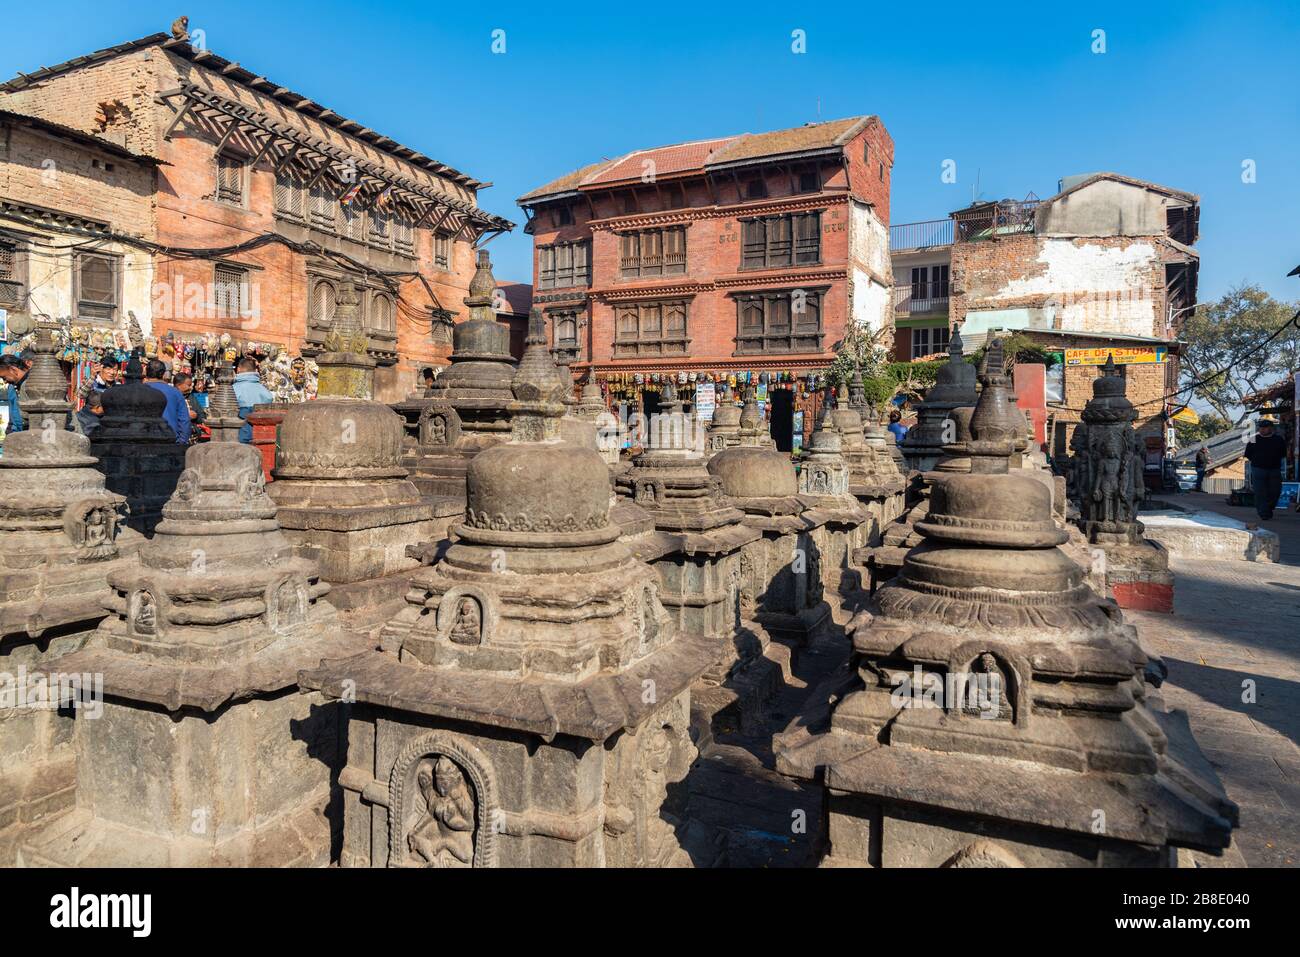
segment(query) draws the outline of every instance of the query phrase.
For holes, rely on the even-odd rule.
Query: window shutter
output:
[[[759,268],[765,264],[766,256],[766,241],[767,223],[761,219],[754,219],[742,222],[742,268]]]
[[[816,263],[820,261],[820,213],[816,212],[799,216],[795,219],[798,228],[796,256],[796,263]]]
[[[767,266],[787,266],[791,264],[792,238],[791,233],[792,229],[791,216],[780,216],[769,219],[768,234],[769,240]]]
[[[247,285],[247,271],[235,267],[219,264],[214,267],[214,299],[218,318],[237,318],[243,314],[244,306],[244,290]]]
[[[83,255],[78,259],[79,279],[79,293],[78,314],[89,318],[106,319],[114,318],[116,306],[116,275],[113,261],[103,256]]]
[[[223,154],[219,154],[217,158],[217,199],[224,202],[238,204],[243,202],[243,163],[234,157]]]

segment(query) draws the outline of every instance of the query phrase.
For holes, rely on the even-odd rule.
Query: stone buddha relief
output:
[[[459,736],[446,731],[434,731],[412,740],[398,755],[389,779],[389,866],[435,868],[494,867],[497,863],[497,835],[503,831],[502,812],[496,805],[496,787],[490,763],[481,752]]]
[[[449,631],[449,638],[452,643],[465,645],[478,645],[482,643],[482,610],[477,600],[468,596],[461,596],[456,602],[455,616]]]
[[[289,628],[305,621],[308,603],[305,591],[298,582],[292,579],[286,579],[278,584],[268,595],[266,602],[267,606],[267,625],[274,630]]]
[[[198,472],[192,469],[185,469],[180,475],[172,497],[177,500],[186,502],[194,500],[200,492],[201,482]]]
[[[460,436],[460,419],[455,410],[446,406],[437,405],[426,407],[420,415],[418,443],[422,446],[434,446],[441,447],[454,444]]]
[[[483,644],[488,635],[490,623],[492,619],[487,598],[476,590],[455,589],[444,594],[438,605],[437,616],[437,633],[453,644],[470,647]]]
[[[963,713],[984,719],[1014,721],[1013,695],[1015,690],[1007,668],[990,652],[983,652],[966,668],[967,686],[961,701],[961,709]]]
[[[237,497],[241,500],[249,500],[257,498],[265,491],[265,474],[260,468],[244,470],[236,477],[235,484]]]
[[[112,547],[117,536],[120,520],[118,503],[106,498],[91,498],[75,502],[66,509],[64,515],[64,530],[70,541],[79,548],[96,553],[115,551]]]
[[[156,597],[146,589],[137,592],[132,596],[129,608],[129,622],[136,635],[151,636],[157,634],[157,621],[158,611]]]

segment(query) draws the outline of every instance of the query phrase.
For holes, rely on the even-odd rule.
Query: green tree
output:
[[[1172,421],[1177,435],[1179,449],[1190,445],[1201,442],[1232,428],[1232,423],[1214,413],[1207,413],[1199,417],[1199,422],[1195,423],[1186,422],[1176,419]]]
[[[1261,346],[1272,334],[1286,325],[1300,305],[1276,300],[1254,284],[1242,284],[1230,290],[1217,301],[1199,306],[1185,322],[1179,334],[1184,346],[1181,364],[1181,372],[1184,388],[1209,377],[1208,381],[1196,388],[1193,394],[1211,406],[1219,417],[1234,425],[1242,422],[1250,413],[1242,405],[1245,397],[1274,383],[1300,368],[1300,329],[1293,323],[1268,344]]]

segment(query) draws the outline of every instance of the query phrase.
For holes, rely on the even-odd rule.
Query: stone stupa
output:
[[[25,836],[20,852],[26,864],[64,866],[252,866],[325,865],[329,859],[331,766],[337,742],[337,711],[321,699],[294,694],[298,669],[327,655],[355,651],[359,640],[339,630],[333,608],[320,600],[327,590],[314,563],[298,557],[279,528],[257,450],[237,441],[240,428],[230,366],[222,368],[208,408],[213,440],[188,449],[185,468],[152,538],[132,561],[110,573],[109,615],[83,649],[58,660],[52,667],[103,676],[102,714],[88,720],[78,713],[76,808]]]
[[[493,304],[496,288],[487,251],[479,250],[476,270],[464,301],[469,309],[469,319],[454,326],[451,360],[427,392],[418,415],[417,443],[403,460],[413,482],[425,498],[453,498],[457,514],[463,506],[467,465],[478,452],[510,438],[510,420],[507,408],[512,400],[511,383],[516,367],[510,352],[510,328],[496,319]]]
[[[167,399],[161,392],[143,383],[141,350],[137,348],[131,355],[125,370],[125,382],[103,391],[103,414],[100,427],[90,437],[90,452],[97,460],[108,490],[125,497],[127,510],[126,525],[150,537],[161,518],[162,508],[173,492],[184,466],[186,447],[177,443],[175,435],[162,417]]]
[[[357,362],[364,354],[366,336],[356,315],[356,295],[345,282],[335,323],[326,342],[326,352],[318,356],[320,391],[315,400],[290,406],[280,424],[274,481],[267,490],[279,507],[279,523],[288,537],[304,553],[318,560],[325,581],[348,586],[339,596],[346,606],[365,605],[381,594],[400,595],[403,583],[399,577],[373,589],[359,584],[388,578],[413,568],[419,563],[407,555],[407,547],[442,536],[450,516],[440,522],[433,504],[423,500],[401,463],[404,431],[401,418],[386,405],[368,398],[372,389],[364,370],[373,375],[374,367]]]
[[[76,778],[71,722],[58,716],[52,702],[22,677],[80,647],[106,614],[104,606],[111,593],[107,579],[137,551],[143,538],[123,523],[124,497],[107,491],[85,436],[66,430],[69,414],[68,383],[57,363],[51,325],[39,324],[32,345],[33,363],[18,396],[26,427],[6,437],[0,463],[0,653],[0,803],[0,867],[13,865],[20,831],[70,807]]]
[[[924,398],[917,406],[918,421],[907,433],[902,444],[903,454],[911,468],[922,473],[932,470],[943,455],[945,446],[953,443],[954,431],[951,422],[952,411],[961,407],[973,407],[977,397],[976,367],[963,359],[963,345],[959,331],[953,330],[948,349],[948,359],[938,371],[935,383],[926,393]]]
[[[853,657],[843,672],[809,698],[815,709],[798,717],[775,744],[778,770],[797,778],[824,781],[829,803],[829,864],[877,866],[1174,866],[1178,847],[1217,853],[1228,845],[1238,814],[1192,736],[1184,713],[1168,711],[1143,681],[1148,659],[1114,602],[1098,597],[1085,583],[1083,571],[1058,548],[1068,538],[1054,521],[1049,489],[1010,465],[1022,428],[999,365],[984,376],[982,393],[971,419],[970,473],[950,475],[934,482],[929,513],[917,526],[925,542],[909,552],[899,577],[881,588],[851,626]]]
[[[669,785],[683,777],[696,753],[688,734],[691,682],[708,664],[714,651],[701,636],[677,633],[659,600],[657,575],[630,554],[609,514],[609,471],[597,452],[560,438],[563,384],[535,322],[513,384],[512,439],[482,451],[467,467],[465,515],[443,560],[414,574],[406,608],[382,631],[382,649],[323,664],[301,676],[304,685],[350,700],[349,761],[339,778],[345,792],[342,864],[349,867],[621,867],[677,865],[685,861],[664,806]]]
[[[709,426],[705,451],[707,457],[739,444],[742,412],[741,407],[736,404],[733,392],[729,385],[724,385],[720,394],[717,398]]]

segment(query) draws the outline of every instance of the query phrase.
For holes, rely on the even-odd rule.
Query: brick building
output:
[[[594,372],[610,401],[630,401],[647,413],[657,409],[655,379],[670,376],[685,383],[722,381],[735,376],[768,386],[774,438],[786,449],[794,439],[796,411],[811,411],[816,392],[806,386],[830,363],[850,328],[888,334],[888,220],[893,141],[878,117],[863,116],[760,134],[746,134],[636,151],[576,170],[520,197],[535,244],[533,304],[544,310],[554,347],[572,355],[575,377]]]
[[[895,279],[895,353],[900,360],[918,358],[929,344],[948,337],[944,326],[960,327],[967,351],[978,349],[992,333],[1018,332],[1060,356],[1050,416],[1052,452],[1063,454],[1104,358],[1113,351],[1129,380],[1128,395],[1141,413],[1136,424],[1154,454],[1164,450],[1166,395],[1178,387],[1178,327],[1195,302],[1199,260],[1194,245],[1198,239],[1199,198],[1192,194],[1108,172],[1063,178],[1056,196],[980,203],[952,213],[947,220],[893,226],[891,240]]]
[[[0,310],[25,312],[46,320],[76,315],[92,322],[110,323],[131,313],[149,316],[153,263],[151,253],[119,238],[143,240],[153,235],[151,192],[157,161],[51,121],[0,110]]]
[[[154,243],[149,306],[132,309],[145,332],[156,337],[229,333],[236,342],[266,344],[309,357],[321,351],[342,281],[355,283],[372,353],[379,362],[375,398],[394,401],[409,393],[418,367],[443,361],[450,350],[450,323],[460,316],[474,265],[473,246],[486,235],[508,230],[513,224],[477,208],[477,192],[486,184],[400,144],[248,69],[180,39],[159,33],[0,83],[0,108],[67,127],[153,162],[148,198],[153,212],[146,238]],[[102,316],[73,311],[72,319],[103,323],[124,322],[131,262],[111,259],[110,301]]]

